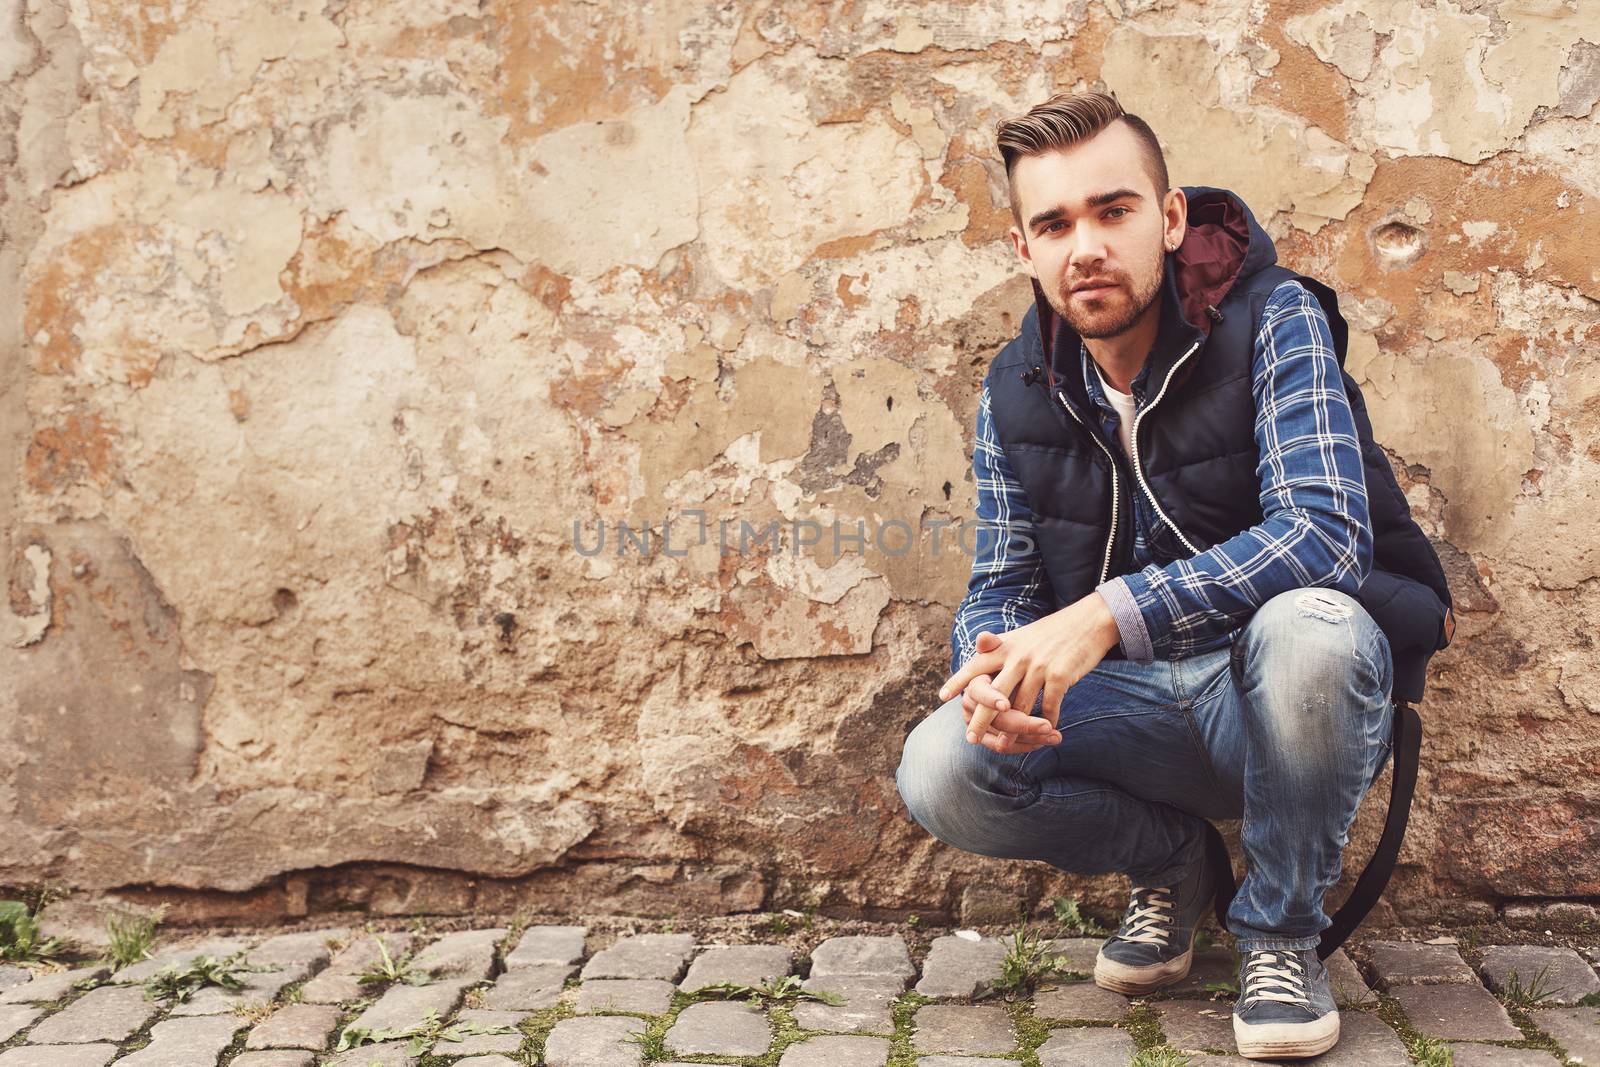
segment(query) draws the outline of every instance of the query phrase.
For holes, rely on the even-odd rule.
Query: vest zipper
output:
[[[1172,530],[1186,548],[1192,553],[1198,555],[1200,550],[1187,539],[1172,520],[1163,512],[1153,493],[1144,478],[1138,457],[1138,429],[1141,418],[1159,403],[1178,368],[1197,350],[1202,342],[1196,341],[1192,347],[1170,368],[1160,390],[1151,402],[1136,413],[1130,435],[1133,448],[1132,465],[1136,478],[1156,513]]]
[[[1117,529],[1119,509],[1117,467],[1115,460],[1110,451],[1098,435],[1089,428],[1070,406],[1064,395],[1064,390],[1058,387],[1055,394],[1062,407],[1084,428],[1088,435],[1106,454],[1110,463],[1110,470],[1112,485],[1112,499],[1110,533],[1104,553],[1099,577],[1096,582],[1096,586],[1104,582],[1108,573],[1112,550]]]

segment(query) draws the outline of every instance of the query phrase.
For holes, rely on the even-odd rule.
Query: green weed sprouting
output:
[[[1419,1037],[1413,1044],[1411,1050],[1414,1057],[1415,1067],[1453,1067],[1453,1050],[1441,1041],[1426,1037]]]
[[[391,957],[381,937],[374,936],[382,960],[361,973],[357,980],[359,986],[383,985],[395,982],[402,982],[412,985],[426,984],[430,977],[424,972],[417,972],[413,966],[413,954],[409,949],[402,953],[398,960]]]
[[[1088,977],[1067,967],[1065,956],[1050,954],[1045,947],[1045,941],[1030,934],[1025,922],[1014,935],[1001,962],[1000,975],[986,993],[1001,993],[1012,996],[1030,994],[1038,982],[1052,976],[1074,978]]]
[[[833,992],[806,990],[803,986],[803,980],[793,974],[770,979],[758,986],[743,985],[727,982],[711,983],[686,994],[693,999],[736,999],[743,998],[753,1002],[760,1001],[765,1005],[773,1003],[785,1003],[802,999],[817,1000],[834,1006],[846,1003],[845,998]]]
[[[19,962],[43,961],[60,954],[66,943],[60,938],[42,936],[37,918],[23,901],[7,900],[0,902],[0,959]]]
[[[1079,901],[1075,898],[1062,896],[1053,898],[1052,908],[1055,919],[1068,930],[1087,936],[1099,936],[1111,933],[1102,927],[1091,917],[1084,916],[1081,911]]]
[[[440,1041],[458,1042],[468,1035],[521,1033],[517,1027],[506,1024],[487,1025],[473,1020],[442,1024],[436,1009],[429,1009],[420,1023],[400,1029],[345,1027],[334,1051],[341,1052],[360,1045],[404,1038],[410,1039],[406,1049],[407,1056],[420,1056],[430,1044]],[[449,1050],[438,1050],[438,1054],[449,1055]]]
[[[180,1002],[186,1001],[199,989],[208,985],[215,985],[235,992],[244,987],[243,973],[271,971],[278,968],[248,965],[242,962],[247,950],[241,949],[222,959],[209,955],[199,955],[183,966],[169,965],[144,983],[147,999],[163,1000],[173,998]]]

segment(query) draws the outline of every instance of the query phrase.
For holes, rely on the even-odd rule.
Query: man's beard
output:
[[[1147,290],[1133,292],[1133,298],[1120,315],[1108,309],[1079,310],[1073,307],[1078,304],[1070,290],[1071,281],[1063,279],[1063,291],[1053,294],[1046,291],[1051,305],[1058,315],[1082,338],[1099,339],[1118,336],[1132,327],[1159,296],[1165,263],[1165,253],[1159,249]],[[1127,292],[1126,283],[1116,278],[1119,294]]]

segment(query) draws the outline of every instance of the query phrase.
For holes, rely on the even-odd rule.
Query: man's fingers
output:
[[[1003,653],[996,651],[976,655],[943,685],[939,692],[940,701],[948,701],[967,687],[975,677],[982,676],[988,677],[1002,665]]]
[[[1060,742],[1060,735],[1054,729],[1053,724],[1040,717],[1026,714],[1015,709],[998,710],[996,706],[997,695],[987,675],[979,675],[973,679],[964,692],[961,704],[969,735],[977,732],[973,724],[978,710],[982,707],[991,717],[988,727],[976,741],[1001,753],[1028,751]]]
[[[998,752],[1005,754],[1032,752],[1042,748],[1052,747],[1055,742],[1039,741],[1032,741],[1014,737],[1009,734],[997,734],[991,730],[986,736],[982,743]]]
[[[974,691],[989,684],[989,675],[979,675],[971,681],[963,692],[962,707],[965,720],[969,723],[978,703]]]
[[[991,682],[992,688],[997,692],[1004,707],[1017,706],[1016,693],[1020,685],[1024,680],[1030,666],[1025,657],[1013,654],[1007,661],[1000,665],[1000,669]],[[1031,709],[1025,705],[1018,708],[1025,713]]]
[[[1029,738],[1054,732],[1054,724],[1041,717],[1029,714],[1017,708],[1009,708],[998,712],[991,725],[992,730]],[[967,689],[968,696],[980,704],[987,704],[992,708],[998,704],[998,694],[986,679],[976,679]]]
[[[992,706],[980,702],[968,724],[966,737],[969,742],[976,743],[982,738],[997,714],[997,709]]]
[[[967,688],[967,694],[980,704],[986,704],[995,709],[1000,708],[999,694],[994,688],[988,675],[983,675],[973,679]]]
[[[1040,714],[1054,726],[1059,720],[1060,710],[1066,694],[1066,687],[1058,684],[1047,682],[1044,691],[1043,705]]]
[[[967,686],[973,678],[981,674],[987,675],[1003,664],[1004,654],[995,641],[995,647],[988,651],[976,654],[953,675],[946,682],[939,691],[939,700],[948,701]]]
[[[1016,710],[1026,715],[1032,716],[1034,706],[1038,699],[1043,678],[1030,675],[1022,680],[1016,692],[1014,704]]]

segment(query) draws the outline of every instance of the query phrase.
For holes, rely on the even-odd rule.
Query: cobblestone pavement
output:
[[[0,1067],[323,1067],[511,1067],[630,1067],[641,1064],[733,1063],[779,1067],[1089,1067],[1135,1063],[1173,1067],[1187,1059],[1193,1067],[1251,1063],[1232,1054],[1231,993],[1206,987],[1234,979],[1234,954],[1224,945],[1207,945],[1184,983],[1133,1001],[1081,979],[1058,977],[1042,982],[1031,997],[1008,997],[995,989],[1011,938],[966,931],[921,939],[916,960],[900,934],[829,936],[803,957],[783,945],[698,943],[691,933],[642,933],[602,938],[577,925],[540,925],[428,934],[348,928],[194,939],[120,972],[93,964],[50,970],[0,966]],[[1462,946],[1439,937],[1429,942],[1354,940],[1329,961],[1341,1007],[1342,1037],[1334,1050],[1304,1063],[1364,1067],[1417,1063],[1533,1067],[1600,1063],[1600,950],[1521,945]],[[243,950],[253,970],[239,991],[206,985],[184,1001],[151,999],[143,983],[166,965]],[[716,982],[755,986],[789,974],[807,990],[839,994],[842,1005],[793,996],[757,1002],[689,996]],[[379,960],[378,937],[393,958],[409,951],[416,981],[364,986],[358,978]],[[427,1022],[431,1010],[435,1032],[422,1040],[392,1039],[338,1049],[345,1030],[403,1031]],[[1045,944],[1086,976],[1101,938],[1057,938]],[[476,1023],[477,1033],[438,1034],[441,1023]]]

